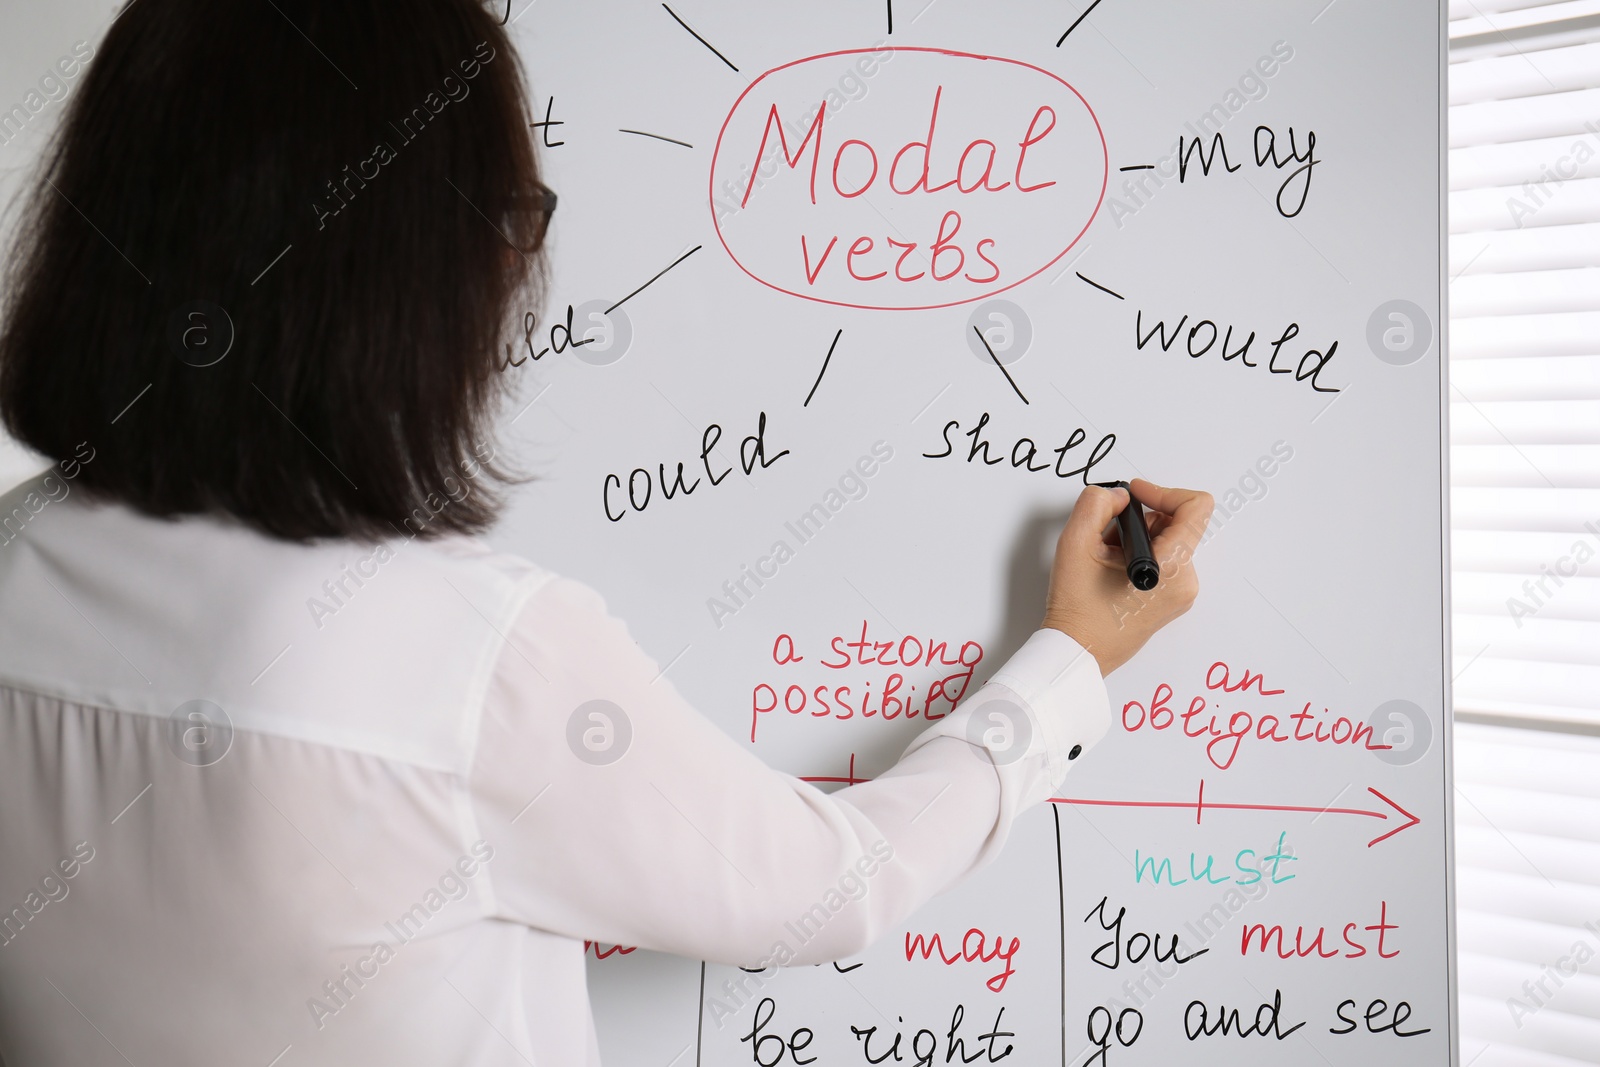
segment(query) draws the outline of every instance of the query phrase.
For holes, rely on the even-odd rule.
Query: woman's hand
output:
[[[1133,494],[1146,509],[1146,521],[1152,535],[1152,550],[1161,572],[1155,589],[1139,592],[1128,579],[1114,520],[1129,503],[1127,490],[1086,486],[1059,538],[1050,580],[1043,625],[1064,631],[1097,658],[1104,677],[1131,658],[1157,631],[1189,609],[1199,589],[1192,556],[1212,516],[1212,495],[1200,491],[1162,487],[1138,478],[1131,483]]]

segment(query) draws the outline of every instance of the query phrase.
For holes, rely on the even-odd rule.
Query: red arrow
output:
[[[1385,795],[1368,786],[1368,790],[1391,807],[1400,815],[1404,816],[1408,821],[1369,842],[1368,847],[1387,839],[1421,822],[1421,820]]]
[[[1418,824],[1421,820],[1385,795],[1368,786],[1368,791],[1387,805],[1390,811],[1349,808],[1285,805],[1229,803],[1205,803],[1204,798],[1204,781],[1200,780],[1196,801],[1144,801],[1077,798],[1050,798],[1053,803],[1087,806],[1106,806],[1193,809],[1196,814],[1196,824],[1200,823],[1204,810],[1243,810],[1300,812],[1365,816],[1387,821],[1394,815],[1403,816],[1407,821],[1368,842],[1368,848]]]
[[[1387,821],[1393,816],[1403,817],[1406,821],[1368,842],[1369,848],[1420,823],[1420,819],[1374,788],[1366,790],[1387,805],[1390,811],[1349,808],[1285,805],[1226,803],[1205,803],[1204,798],[1205,781],[1201,779],[1195,801],[1141,801],[1054,797],[1049,802],[1068,805],[1193,809],[1196,814],[1196,823],[1200,824],[1204,810],[1246,810],[1295,812],[1365,816]],[[849,757],[847,776],[801,776],[802,781],[851,785],[872,780],[854,775],[854,752]]]

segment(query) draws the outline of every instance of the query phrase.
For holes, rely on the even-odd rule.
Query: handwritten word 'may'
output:
[[[1303,209],[1309,194],[1313,169],[1319,161],[1315,156],[1316,136],[1314,131],[1305,132],[1303,150],[1299,147],[1294,129],[1290,126],[1286,140],[1282,143],[1270,127],[1259,125],[1254,131],[1254,161],[1258,168],[1272,167],[1280,172],[1292,163],[1298,165],[1286,176],[1279,189],[1275,201],[1277,209],[1284,218],[1295,218]],[[1220,156],[1222,170],[1227,173],[1237,172],[1244,164],[1230,162],[1223,132],[1216,132],[1208,147],[1204,147],[1201,138],[1186,139],[1180,136],[1177,150],[1179,183],[1186,182],[1192,164],[1198,160],[1201,175],[1209,175],[1213,163]]]
[[[990,947],[986,935],[981,929],[974,927],[965,932],[958,947],[947,951],[940,934],[925,935],[906,932],[904,949],[907,962],[912,962],[919,954],[923,960],[937,959],[948,967],[958,963],[991,962],[998,959],[1004,964],[1003,969],[986,980],[986,987],[996,993],[1002,992],[1009,978],[1016,971],[1012,961],[1020,946],[1020,940],[1013,936],[1008,943],[1003,936],[996,935]]]

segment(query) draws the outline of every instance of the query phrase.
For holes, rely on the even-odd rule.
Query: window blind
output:
[[[1449,97],[1451,334],[1450,365],[1455,691],[1457,713],[1481,721],[1554,723],[1600,731],[1600,1],[1536,4],[1520,0],[1462,0],[1451,3]]]
[[[1453,550],[1457,915],[1462,1064],[1474,1067],[1571,1067],[1600,1064],[1600,736],[1600,688],[1600,0],[1550,4],[1523,0],[1451,0],[1449,31],[1450,383]]]
[[[1575,1067],[1600,1063],[1600,773],[1600,738],[1458,722],[1456,754],[1456,818],[1458,975],[1463,1067]]]

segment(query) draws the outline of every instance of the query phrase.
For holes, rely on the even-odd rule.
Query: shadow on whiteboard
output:
[[[1050,572],[1057,540],[1070,514],[1070,509],[1033,509],[1019,524],[1007,556],[1004,620],[997,642],[992,646],[998,650],[997,664],[1021,645],[1039,628],[1044,615]]]

